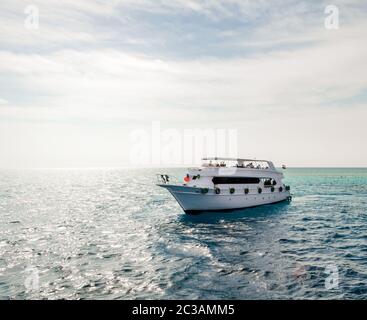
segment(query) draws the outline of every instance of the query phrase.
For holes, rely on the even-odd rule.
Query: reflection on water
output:
[[[352,298],[367,299],[367,264],[366,219],[367,169],[287,169],[286,183],[292,185],[293,201],[222,213],[213,213],[194,216],[185,215],[168,192],[154,185],[155,169],[143,170],[68,170],[4,171],[0,173],[0,298],[101,299],[201,298],[212,299]],[[185,172],[179,169],[169,169],[177,177]]]
[[[253,217],[259,218],[260,217],[266,216],[268,217],[274,214],[283,214],[287,212],[287,207],[290,203],[285,201],[278,203],[256,207],[241,209],[231,211],[227,211],[203,212],[202,214],[194,215],[181,215],[179,219],[183,223],[192,224],[196,225],[198,223],[215,224],[219,223],[224,220],[227,221],[231,221],[235,220],[236,222]]]

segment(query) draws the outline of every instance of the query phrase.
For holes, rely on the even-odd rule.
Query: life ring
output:
[[[201,188],[201,193],[203,194],[207,194],[209,190],[208,188]]]
[[[259,186],[258,191],[259,194],[262,193],[262,187],[261,189]]]
[[[248,194],[249,193],[249,189],[247,188],[245,188],[244,191],[245,194]]]
[[[235,193],[235,189],[234,188],[230,188],[229,192],[230,190],[230,194],[234,194]]]
[[[283,191],[283,187],[279,187],[279,192],[282,192]]]
[[[216,194],[220,194],[221,192],[222,191],[218,188],[215,188],[215,192]]]

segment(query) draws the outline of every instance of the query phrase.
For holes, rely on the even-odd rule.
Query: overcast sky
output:
[[[367,166],[367,2],[363,0],[307,1],[277,0],[268,1],[224,0],[197,1],[191,0],[63,0],[26,1],[0,0],[0,167],[112,167],[129,165],[132,131],[142,127],[149,133],[152,122],[159,121],[162,129],[176,129],[180,132],[187,128],[238,129],[238,155],[244,157],[268,158],[278,165],[284,163],[290,166]],[[339,8],[339,29],[325,29],[325,7],[331,4]],[[29,18],[35,8],[40,12],[38,29]]]

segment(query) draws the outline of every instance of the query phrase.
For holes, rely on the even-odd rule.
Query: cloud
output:
[[[4,105],[8,104],[8,101],[4,99],[1,99],[0,97],[0,105]]]
[[[99,141],[104,139],[95,135],[94,130],[116,143],[126,144],[129,128],[160,120],[163,125],[182,128],[189,127],[219,127],[238,128],[246,138],[241,148],[253,156],[266,150],[264,157],[288,157],[292,163],[298,164],[295,156],[289,154],[287,143],[297,147],[297,156],[303,155],[308,163],[321,163],[324,158],[310,155],[315,150],[324,156],[325,141],[333,138],[324,134],[323,129],[334,134],[343,143],[353,140],[348,146],[350,152],[362,144],[364,126],[361,120],[366,117],[367,66],[365,59],[367,53],[365,11],[363,3],[358,1],[338,2],[342,16],[340,30],[328,31],[323,27],[324,3],[285,1],[182,1],[157,1],[140,0],[99,2],[91,1],[34,1],[40,7],[40,28],[31,32],[23,27],[24,2],[5,2],[4,14],[0,22],[3,31],[0,35],[0,105],[0,147],[12,141],[14,150],[4,162],[11,163],[18,152],[23,155],[29,151],[22,151],[25,144],[31,145],[41,153],[43,145],[54,144],[52,136],[65,148],[59,150],[55,146],[50,162],[57,163],[57,154],[77,152],[80,141],[89,141],[85,134]],[[344,159],[338,154],[340,146],[330,144],[330,151],[335,157],[335,163],[343,163]],[[91,147],[86,154],[97,155],[102,145],[89,142]],[[354,165],[367,160],[366,153],[354,158]],[[344,120],[349,120],[350,130],[341,134]],[[106,154],[114,154],[118,144],[112,143]],[[33,136],[33,128],[45,128]],[[269,128],[273,129],[269,140]]]
[[[363,92],[367,86],[365,57],[367,53],[367,46],[363,40],[367,34],[359,29],[346,29],[334,34],[330,34],[329,38],[317,46],[258,55],[250,58],[205,58],[189,60],[160,60],[144,55],[133,55],[114,50],[90,50],[86,51],[64,50],[48,54],[23,54],[0,51],[0,72],[3,76],[13,78],[19,90],[39,92],[29,102],[33,105],[62,108],[77,108],[76,113],[99,116],[97,110],[104,116],[127,118],[137,120],[142,119],[141,114],[145,112],[144,120],[149,120],[159,110],[171,109],[184,113],[188,110],[222,110],[222,114],[218,113],[218,118],[231,120],[244,110],[252,110],[256,113],[266,112],[270,108],[284,110],[305,107],[325,107],[336,105]],[[172,119],[171,113],[163,113],[159,117]]]

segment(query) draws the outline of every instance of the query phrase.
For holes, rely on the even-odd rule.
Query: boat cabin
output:
[[[195,187],[209,186],[213,188],[219,187],[224,188],[271,188],[277,186],[282,186],[282,180],[283,176],[282,172],[276,170],[273,163],[271,161],[263,160],[249,159],[223,158],[214,157],[212,158],[204,158],[201,168],[193,168],[189,169],[184,181],[185,181],[184,185]]]

